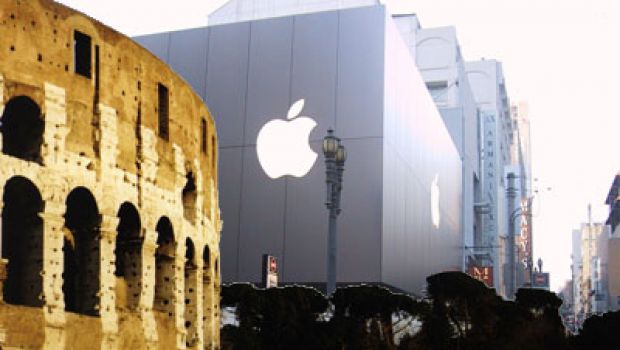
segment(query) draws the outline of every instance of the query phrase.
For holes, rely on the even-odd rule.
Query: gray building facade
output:
[[[423,292],[426,275],[448,270],[461,270],[463,256],[461,227],[462,197],[462,165],[459,154],[418,70],[391,17],[383,5],[363,7],[235,23],[140,37],[135,39],[169,64],[203,96],[216,120],[220,149],[219,157],[220,201],[224,223],[221,244],[221,272],[224,281],[261,281],[261,254],[278,256],[281,282],[322,284],[326,281],[327,211],[325,207],[325,177],[321,141],[331,127],[348,150],[342,196],[342,211],[338,224],[338,283],[377,283],[413,293]],[[309,143],[319,157],[305,176],[270,178],[261,167],[255,150],[258,131],[272,119],[285,120],[290,106],[300,99],[306,100],[301,115],[311,118],[318,124],[309,135]],[[434,224],[431,218],[431,205],[437,205],[440,220]],[[431,188],[435,181],[438,185],[438,202],[432,203]]]

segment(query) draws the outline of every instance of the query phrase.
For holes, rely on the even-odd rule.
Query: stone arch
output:
[[[173,317],[175,310],[174,302],[175,288],[175,268],[176,246],[172,224],[169,218],[162,216],[159,220],[156,226],[157,236],[157,248],[155,254],[155,270],[154,309],[160,311],[168,313],[168,316]]]
[[[416,44],[417,47],[428,46],[432,46],[449,45],[450,43],[449,41],[442,37],[438,36],[432,36],[423,39]]]
[[[43,211],[44,203],[38,188],[26,177],[16,176],[8,180],[4,187],[3,201],[4,205],[2,215],[2,258],[8,259],[7,274],[7,279],[4,286],[3,297],[5,302],[18,305],[37,306],[43,306],[42,281],[41,272],[43,268],[43,221],[38,214]]]
[[[198,340],[197,329],[197,265],[194,242],[188,237],[185,242],[184,284],[184,302],[185,306],[184,315],[184,323],[187,331],[186,346],[191,347],[195,346]]]
[[[0,120],[0,130],[2,134],[2,153],[28,161],[42,163],[41,148],[45,126],[41,111],[40,106],[29,97],[25,96],[17,96],[10,99],[6,105]]]
[[[100,230],[101,218],[95,198],[91,192],[84,187],[77,187],[70,192],[66,201],[65,226],[65,234],[63,248],[64,255],[63,288],[66,311],[95,316],[99,315],[100,257]]]
[[[116,304],[117,308],[123,308],[136,309],[139,305],[141,289],[142,265],[142,259],[141,252],[143,239],[141,221],[139,213],[135,206],[129,202],[124,202],[119,208],[117,216],[119,219],[115,249],[115,276],[117,277],[116,290]]]

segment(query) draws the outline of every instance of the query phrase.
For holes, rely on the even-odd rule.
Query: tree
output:
[[[603,314],[602,316],[594,315],[585,320],[581,331],[575,336],[571,337],[570,342],[575,350],[597,349],[598,350],[617,350],[620,343],[620,311],[616,311]]]
[[[411,324],[415,317],[420,314],[424,307],[417,301],[407,295],[393,293],[385,287],[368,285],[359,285],[338,288],[331,298],[334,309],[334,313],[330,323],[336,333],[336,341],[343,347],[358,349],[396,349],[395,340],[394,325],[398,325],[398,330],[402,331],[407,324]]]
[[[430,301],[432,306],[431,312],[424,317],[422,331],[420,335],[421,343],[433,349],[495,349],[488,341],[493,338],[498,320],[497,310],[501,303],[501,299],[496,294],[494,290],[486,287],[483,283],[460,272],[444,272],[427,277],[427,297]]]
[[[222,308],[228,307],[235,310],[235,315],[238,325],[225,325],[222,329],[222,347],[230,349],[314,349],[325,348],[327,343],[327,329],[320,317],[328,310],[328,302],[324,295],[312,288],[297,286],[292,286],[279,288],[259,289],[250,284],[233,284],[222,288],[221,299]]]
[[[299,286],[289,286],[281,288],[271,288],[263,291],[264,299],[264,307],[262,311],[261,334],[261,340],[264,349],[298,349],[302,348],[313,349],[325,348],[327,341],[326,328],[321,318],[328,308],[328,302],[324,295],[314,288]]]

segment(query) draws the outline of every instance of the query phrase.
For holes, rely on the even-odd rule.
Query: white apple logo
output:
[[[440,220],[440,189],[438,183],[438,175],[436,174],[434,179],[431,185],[430,193],[431,201],[431,218],[433,226],[437,229],[439,228]]]
[[[318,124],[312,119],[304,116],[298,117],[304,106],[304,99],[300,99],[291,106],[287,115],[287,120],[275,119],[268,122],[262,127],[257,136],[257,156],[262,167],[265,172],[270,178],[275,179],[285,175],[291,175],[297,177],[302,177],[311,169],[315,162],[318,154],[310,148],[309,141],[309,136],[312,129]]]

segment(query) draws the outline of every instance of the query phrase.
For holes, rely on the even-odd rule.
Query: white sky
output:
[[[605,221],[607,210],[603,203],[614,175],[620,168],[620,157],[615,155],[614,138],[620,128],[618,105],[620,98],[620,53],[618,36],[620,32],[620,0],[385,0],[393,13],[412,12],[417,13],[423,27],[455,26],[465,59],[494,58],[503,62],[507,88],[511,101],[528,101],[532,123],[533,176],[539,178],[540,188],[552,187],[552,191],[542,193],[535,201],[534,236],[534,256],[544,258],[544,269],[551,272],[552,289],[557,290],[570,276],[571,230],[587,219],[587,203],[593,203],[594,220]],[[60,2],[75,8],[128,35],[136,35],[206,25],[208,14],[226,0],[114,0],[98,1],[60,0]]]

